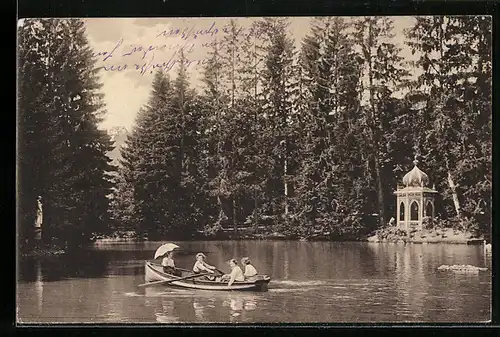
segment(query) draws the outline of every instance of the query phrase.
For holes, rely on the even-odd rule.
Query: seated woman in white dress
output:
[[[228,286],[231,286],[235,281],[239,281],[241,282],[245,280],[242,269],[238,266],[236,259],[231,259],[229,262],[230,268],[231,266],[231,270],[230,274],[226,274],[222,276],[221,281],[228,281]]]
[[[245,266],[244,276],[246,279],[250,279],[257,275],[257,271],[253,265],[251,263],[248,257],[244,257],[241,261],[243,266]]]

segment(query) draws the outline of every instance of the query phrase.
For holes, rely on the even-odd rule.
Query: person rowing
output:
[[[210,265],[205,262],[204,260],[206,257],[206,255],[202,253],[198,253],[196,256],[196,261],[193,267],[193,272],[197,274],[204,272],[209,272],[207,273],[215,274],[215,271],[216,267]],[[209,279],[213,279],[215,277],[209,277]]]

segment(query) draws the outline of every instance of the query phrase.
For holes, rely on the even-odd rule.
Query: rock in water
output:
[[[470,272],[486,271],[487,269],[488,268],[474,266],[470,265],[442,265],[437,268],[439,270],[449,270],[453,271]]]

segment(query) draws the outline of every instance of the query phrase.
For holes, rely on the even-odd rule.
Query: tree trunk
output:
[[[219,213],[217,222],[222,226],[222,222],[225,216],[225,213],[223,209],[222,202],[219,195],[217,197],[217,201],[219,208]]]
[[[385,212],[385,207],[382,177],[380,166],[380,161],[378,148],[379,146],[380,133],[379,126],[376,125],[376,112],[375,93],[373,67],[373,57],[371,54],[371,50],[373,42],[372,31],[372,27],[373,23],[370,21],[368,29],[369,39],[368,48],[370,48],[370,57],[368,61],[369,71],[368,75],[369,81],[369,92],[370,108],[371,112],[369,124],[371,128],[371,137],[373,142],[372,146],[376,183],[378,207],[380,225],[386,225]]]
[[[254,85],[254,95],[253,99],[254,107],[253,105],[254,111],[254,125],[257,126],[259,121],[258,120],[258,111],[257,107],[255,103],[258,99],[258,85],[257,62],[257,46],[254,38],[253,42],[254,52],[253,57],[254,55],[253,63]],[[254,179],[254,214],[255,216],[253,220],[256,227],[259,225],[258,211],[259,203],[259,197],[257,189],[258,181],[258,174],[255,174]],[[258,172],[258,160],[260,159],[259,152],[258,144],[255,136],[253,139],[254,145],[254,150],[258,157],[254,164],[255,166],[255,171]]]
[[[235,235],[237,232],[236,213],[236,205],[235,198],[233,195],[232,200],[232,221]]]
[[[455,185],[450,171],[448,171],[447,176],[447,178],[448,184],[452,192],[452,196],[454,204],[455,209],[457,214],[457,217],[461,218],[461,210],[459,201],[456,189],[456,185]]]
[[[184,106],[183,98],[181,98],[181,126],[180,135],[179,162],[179,169],[180,181],[182,185],[182,179],[184,167],[184,129],[185,131],[184,124],[184,111],[183,104]]]
[[[386,225],[385,208],[385,204],[383,186],[383,182],[382,184],[380,165],[378,153],[376,153],[375,156],[374,160],[376,177],[377,183],[377,193],[379,208],[379,220],[381,225]],[[377,149],[376,152],[378,152]]]
[[[232,28],[232,34],[233,34],[231,42],[231,76],[230,74],[231,80],[231,108],[233,109],[232,113],[234,114],[235,102],[235,88],[236,90],[235,73],[236,63],[235,50],[236,46],[235,41],[236,38],[234,29],[234,25]],[[233,191],[232,200],[232,221],[235,235],[237,233],[236,214],[236,202],[235,197]],[[231,168],[234,171],[236,166],[235,159],[236,144],[238,143],[233,139],[231,146],[232,151]],[[234,172],[232,172],[231,176],[235,177],[234,176]]]
[[[258,227],[259,223],[258,208],[259,206],[257,193],[255,190],[254,195],[254,210],[253,215],[254,213],[253,221],[253,225],[256,227]]]
[[[285,217],[287,220],[288,212],[288,191],[287,172],[287,159],[285,156],[284,165],[284,194],[285,198],[284,203],[285,203],[285,207],[284,214],[285,212]]]

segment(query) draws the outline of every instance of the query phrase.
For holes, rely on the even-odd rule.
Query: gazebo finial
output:
[[[417,156],[419,155],[415,154],[413,162],[415,166],[417,166],[419,162],[417,158],[419,157]]]

